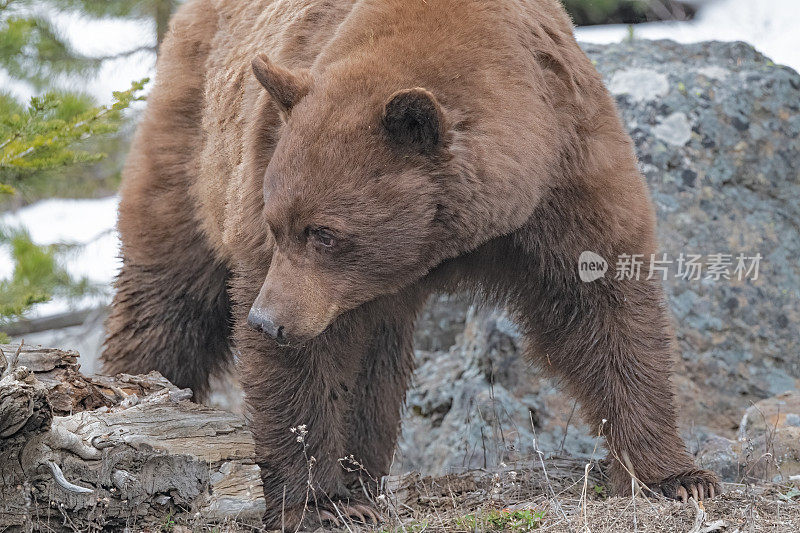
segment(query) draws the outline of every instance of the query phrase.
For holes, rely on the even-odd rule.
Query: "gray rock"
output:
[[[566,397],[523,358],[519,334],[502,312],[471,308],[467,314],[466,326],[457,343],[445,352],[417,351],[418,365],[413,389],[409,392],[402,434],[394,462],[394,472],[420,470],[426,472],[445,472],[467,468],[482,468],[534,459],[536,449],[552,451],[568,450],[572,453],[589,457],[595,448],[596,440],[586,435],[586,427],[575,413],[567,424],[574,403]]]
[[[758,401],[746,409],[739,425],[738,432],[738,439],[743,440],[755,434],[772,431],[788,427],[800,427],[800,392],[786,392],[776,396]]]
[[[800,404],[800,392],[789,392],[759,401],[746,410],[740,422],[738,433],[735,439],[729,439],[719,436],[712,436],[704,441],[697,454],[698,465],[711,469],[718,473],[723,481],[736,482],[763,481],[785,482],[800,473]]]
[[[669,90],[668,79],[666,75],[649,68],[633,68],[631,69],[619,70],[615,72],[608,82],[608,87],[611,93],[615,95],[629,95],[636,101],[643,101],[654,100],[666,94]]]
[[[705,464],[729,479],[742,478],[741,465],[753,464],[736,433],[742,412],[753,402],[800,386],[800,139],[800,76],[789,68],[777,66],[746,44],[716,42],[682,45],[671,41],[635,41],[612,45],[584,45],[584,49],[606,80],[631,134],[658,212],[661,249],[674,262],[681,253],[702,255],[702,263],[709,264],[709,254],[731,254],[731,275],[739,253],[762,256],[758,279],[706,279],[705,269],[700,280],[676,278],[676,264],[671,264],[664,284],[675,320],[679,351],[675,380],[686,439]],[[427,311],[417,339],[422,341],[415,387],[409,394],[403,432],[394,467],[396,472],[415,468],[430,473],[530,457],[535,429],[538,447],[547,454],[563,450],[580,455],[591,455],[595,444],[576,412],[563,436],[574,404],[521,357],[520,340],[500,313],[472,312],[462,335],[458,335],[465,311],[438,299]],[[780,436],[788,440],[797,427],[794,412],[788,412]],[[749,440],[759,447],[764,436],[756,436]]]
[[[679,147],[683,146],[690,141],[692,133],[691,126],[685,114],[681,112],[677,112],[670,115],[653,128],[653,134],[660,140],[666,143]]]
[[[747,463],[743,443],[720,436],[709,439],[697,454],[697,466],[710,470],[716,473],[723,482],[741,482]]]
[[[456,341],[456,337],[464,330],[467,311],[470,305],[470,299],[463,295],[439,295],[432,297],[425,309],[421,314],[418,320],[414,338],[415,349],[431,351],[449,349]]]

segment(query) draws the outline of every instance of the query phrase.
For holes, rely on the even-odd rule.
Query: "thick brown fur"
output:
[[[228,361],[229,339],[240,357],[240,373],[249,403],[267,505],[266,524],[290,527],[320,518],[333,502],[358,502],[357,477],[377,479],[387,473],[398,434],[402,403],[413,368],[412,334],[416,315],[432,291],[469,290],[485,301],[507,307],[526,333],[530,355],[580,400],[586,419],[607,437],[616,490],[629,491],[631,475],[669,497],[714,494],[716,476],[696,469],[678,433],[671,384],[671,336],[662,288],[643,271],[639,280],[602,279],[584,284],[577,276],[578,255],[588,249],[606,258],[656,252],[654,211],[627,136],[601,79],[572,37],[572,25],[557,0],[372,0],[327,2],[323,0],[189,0],[175,16],[160,55],[157,78],[125,172],[120,210],[123,264],[109,325],[104,361],[109,372],[159,370],[177,384],[204,393],[210,373]],[[348,472],[339,460],[352,455],[367,472]],[[312,456],[311,511],[304,512]],[[301,444],[290,428],[302,425],[308,430]]]

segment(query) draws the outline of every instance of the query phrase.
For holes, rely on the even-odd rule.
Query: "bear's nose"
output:
[[[276,323],[272,317],[262,311],[251,308],[248,314],[247,323],[255,329],[267,335],[271,338],[279,342],[285,342],[284,331],[284,327]]]

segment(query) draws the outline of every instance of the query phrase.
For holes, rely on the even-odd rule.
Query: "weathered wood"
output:
[[[264,510],[258,466],[253,463],[253,441],[243,417],[190,402],[191,391],[178,389],[156,373],[140,376],[121,375],[114,378],[90,378],[79,374],[77,352],[3,345],[0,366],[4,377],[0,381],[0,531],[104,530],[119,531],[127,527],[136,530],[163,524],[167,516],[189,520],[233,521],[257,525]],[[18,361],[12,365],[13,355],[19,351]]]
[[[93,410],[104,406],[109,407],[117,404],[134,393],[140,397],[164,388],[175,387],[156,372],[143,376],[133,376],[122,374],[115,378],[99,377],[88,378],[80,373],[79,356],[77,352],[36,346],[0,345],[0,349],[9,361],[17,357],[17,366],[25,367],[34,373],[36,378],[45,388],[55,415],[65,416],[86,410]],[[0,368],[4,367],[3,358],[0,354]]]

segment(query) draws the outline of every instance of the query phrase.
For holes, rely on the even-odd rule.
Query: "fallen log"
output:
[[[177,388],[157,373],[140,376],[120,375],[114,378],[90,378],[80,374],[75,352],[3,344],[0,365],[0,531],[147,530],[177,519],[189,524],[193,520],[214,521],[258,525],[264,510],[258,467],[253,463],[253,442],[243,417],[190,402],[191,390]]]

